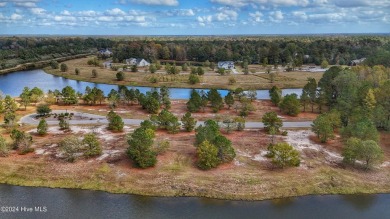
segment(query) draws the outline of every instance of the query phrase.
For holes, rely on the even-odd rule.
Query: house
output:
[[[352,60],[349,65],[351,66],[355,66],[360,64],[364,62],[366,59],[367,58],[362,58],[360,59]]]
[[[98,52],[101,56],[102,55],[107,56],[107,57],[112,56],[113,53],[108,49],[106,48],[107,49],[103,49]]]
[[[218,68],[222,68],[226,70],[233,69],[235,68],[234,63],[233,61],[221,61],[219,62],[218,63]]]
[[[129,58],[131,59],[126,59],[126,64],[129,65],[136,65],[137,67],[141,67],[150,66],[150,63],[144,59],[138,58],[139,59],[133,58]]]

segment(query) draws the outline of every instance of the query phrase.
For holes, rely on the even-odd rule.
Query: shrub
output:
[[[92,72],[92,78],[97,78],[98,77],[98,73],[96,69],[93,69]]]
[[[83,139],[82,142],[86,147],[85,149],[84,156],[89,157],[97,156],[102,154],[102,148],[95,134],[91,133],[90,134],[86,134]]]
[[[109,122],[108,127],[109,130],[119,132],[123,131],[124,123],[121,117],[114,112],[112,111],[110,111],[107,116],[108,122]]]
[[[64,156],[65,159],[69,162],[74,162],[77,158],[77,154],[81,152],[83,149],[83,143],[78,137],[74,136],[69,136],[67,137],[66,137],[59,142],[59,147],[62,152],[63,152]]]
[[[196,84],[200,82],[200,80],[198,76],[193,74],[190,74],[188,80],[190,84]]]
[[[37,133],[40,135],[44,135],[46,134],[48,129],[48,125],[45,119],[41,119],[37,127]]]
[[[5,139],[1,136],[0,137],[0,157],[4,157],[8,156],[10,148],[9,147]]]
[[[270,154],[272,158],[272,162],[276,165],[281,168],[295,166],[299,166],[300,164],[300,160],[298,151],[296,150],[290,145],[286,143],[279,143],[270,147],[269,155]]]
[[[197,149],[198,158],[197,165],[199,168],[205,170],[213,168],[217,166],[220,162],[219,158],[218,157],[218,148],[216,147],[208,141],[206,140],[199,145]]]
[[[118,71],[120,72],[116,73],[116,77],[118,81],[123,81],[124,79],[124,73],[122,71]]]

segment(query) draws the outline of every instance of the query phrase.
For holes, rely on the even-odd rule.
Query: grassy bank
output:
[[[300,171],[294,175],[285,172],[289,171],[279,171],[263,175],[254,173],[250,174],[225,173],[223,177],[213,175],[196,178],[191,174],[182,172],[173,168],[157,174],[152,170],[146,170],[142,173],[138,173],[120,178],[116,169],[107,164],[101,164],[81,172],[77,176],[58,173],[54,175],[49,174],[52,170],[51,164],[40,160],[33,162],[24,161],[12,163],[2,163],[3,168],[0,172],[0,182],[13,185],[58,188],[71,188],[106,191],[113,193],[124,193],[151,196],[195,196],[222,199],[245,200],[260,200],[298,196],[309,195],[338,194],[375,193],[390,193],[390,186],[388,182],[367,180],[373,173],[365,173],[348,170],[335,170],[331,168],[323,168],[304,173]],[[235,189],[225,191],[226,185],[234,185]]]
[[[39,61],[32,63],[26,63],[17,65],[16,67],[5,69],[0,70],[0,74],[5,74],[18,71],[32,70],[37,69],[41,69],[49,65],[52,60],[54,60],[58,62],[62,62],[73,59],[77,59],[85,57],[90,54],[78,54],[80,55],[75,55],[63,57],[47,60]]]
[[[207,88],[230,89],[235,89],[239,87],[246,89],[269,89],[275,85],[281,88],[302,88],[307,82],[307,77],[314,77],[317,81],[322,77],[323,73],[300,72],[278,72],[273,83],[271,83],[270,75],[261,72],[261,66],[256,67],[256,73],[247,75],[239,74],[224,75],[222,76],[212,71],[208,68],[204,68],[205,73],[206,74],[200,77],[201,82],[193,85],[188,83],[189,71],[180,73],[179,75],[167,75],[164,70],[159,70],[153,74],[145,72],[145,68],[139,68],[137,72],[125,72],[125,79],[119,82],[116,78],[116,71],[110,69],[88,65],[87,62],[94,56],[66,61],[68,68],[68,72],[62,72],[58,69],[52,69],[49,67],[43,68],[47,73],[75,80],[99,83],[134,86],[160,87],[162,86],[178,88]],[[99,75],[96,77],[92,77],[92,70],[96,69]],[[236,81],[233,85],[228,83],[232,77]],[[156,79],[158,83],[151,83],[152,78]],[[75,72],[76,67],[80,72],[77,76]]]
[[[233,143],[238,157],[232,162],[208,171],[199,170],[196,166],[196,149],[193,145],[194,139],[194,133],[180,133],[173,135],[158,130],[156,141],[169,138],[171,146],[164,154],[158,156],[158,161],[156,167],[145,169],[136,169],[124,153],[127,147],[125,133],[117,133],[111,134],[104,131],[98,135],[104,150],[120,150],[119,156],[114,159],[109,158],[101,160],[96,158],[80,159],[73,163],[69,163],[56,157],[55,153],[47,154],[32,153],[25,155],[12,154],[8,157],[0,158],[2,166],[0,170],[0,183],[24,186],[32,186],[58,188],[71,188],[106,191],[113,193],[124,193],[151,196],[195,196],[221,199],[244,200],[260,200],[307,195],[335,194],[378,193],[390,193],[390,167],[386,166],[370,171],[365,171],[361,169],[345,168],[338,162],[331,161],[324,152],[306,149],[300,152],[304,161],[299,168],[273,169],[270,165],[270,161],[266,159],[257,159],[259,152],[265,150],[270,137],[263,132],[256,130],[249,130],[241,132],[236,132],[226,135]],[[44,137],[34,136],[34,144],[37,150],[44,150],[48,152],[57,151],[52,145],[71,133],[64,133],[54,132]],[[323,149],[335,153],[339,153],[340,143],[334,142]],[[383,138],[382,147],[389,148],[388,138]],[[390,151],[385,149],[386,157]],[[278,137],[278,141],[282,141],[283,137]],[[289,130],[292,134],[295,130]]]

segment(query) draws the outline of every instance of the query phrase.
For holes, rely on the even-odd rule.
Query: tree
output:
[[[196,133],[195,138],[195,146],[197,146],[206,140],[210,142],[213,142],[216,136],[220,135],[219,126],[217,122],[212,120],[208,120],[204,122],[204,125],[200,125],[199,127],[195,129]]]
[[[269,92],[271,100],[272,103],[276,106],[278,106],[282,99],[282,90],[275,86],[273,86]]]
[[[107,115],[107,119],[109,123],[108,124],[108,130],[110,130],[116,132],[121,132],[123,131],[124,123],[121,117],[115,113],[115,112],[111,110]]]
[[[23,91],[22,92],[19,97],[20,97],[21,101],[25,108],[25,111],[27,106],[29,103],[30,105],[31,100],[30,91],[28,87],[24,87]]]
[[[227,104],[229,109],[230,109],[232,105],[234,105],[235,100],[234,99],[233,94],[232,96],[232,91],[229,91],[227,95],[225,96],[224,100],[226,104]]]
[[[326,115],[322,114],[323,115],[319,115],[313,122],[312,127],[312,131],[317,134],[317,136],[320,140],[320,141],[324,143],[328,141],[328,139],[330,139],[334,138],[334,132],[331,121],[329,119]]]
[[[138,72],[138,68],[137,65],[132,65],[131,68],[131,72]]]
[[[225,118],[222,122],[222,124],[227,134],[228,134],[235,129],[236,129],[236,125],[237,125],[233,118],[230,118],[229,117]]]
[[[342,128],[341,133],[342,136],[346,139],[351,138],[349,137],[354,137],[358,138],[362,140],[372,140],[376,142],[380,141],[379,140],[379,134],[373,122],[369,119],[365,117],[366,118],[360,118],[358,121],[349,123],[346,127]]]
[[[62,118],[60,118],[59,123],[60,130],[69,130],[70,128],[69,123],[66,119]]]
[[[197,74],[200,75],[204,75],[204,72],[203,68],[199,66],[197,69]]]
[[[366,109],[370,112],[375,108],[377,102],[376,101],[375,96],[373,90],[374,89],[369,89],[367,93],[365,98],[364,99],[364,105]]]
[[[248,90],[246,94],[248,98],[249,98],[251,102],[257,98],[257,94],[256,90],[252,89]]]
[[[121,71],[120,71],[116,73],[116,77],[118,81],[123,81],[124,79],[124,73]]]
[[[308,83],[304,86],[303,91],[304,92],[306,93],[309,99],[309,101],[311,105],[312,113],[314,110],[314,104],[316,103],[317,93],[317,83],[315,79],[313,78],[308,78]]]
[[[264,128],[268,133],[272,127],[273,128],[277,131],[275,132],[279,132],[279,129],[283,126],[283,122],[282,121],[277,115],[275,112],[268,112],[264,114],[262,118],[262,121],[264,125]]]
[[[234,121],[236,124],[236,129],[237,131],[241,131],[245,129],[245,118],[243,117],[236,117],[235,116]]]
[[[156,116],[157,115],[153,115],[150,120],[156,124],[157,124],[158,128],[167,130],[168,132],[169,133],[174,134],[178,132],[180,127],[180,123],[178,122],[178,118],[172,114],[172,113],[165,109],[164,109]]]
[[[152,73],[155,73],[157,70],[157,68],[155,64],[151,64],[149,67],[149,71]]]
[[[328,61],[324,59],[321,63],[321,68],[324,69],[328,67],[329,65]]]
[[[191,92],[189,100],[186,104],[189,112],[198,112],[201,106],[201,97],[198,92],[194,89]]]
[[[71,87],[69,86],[67,86],[63,88],[61,94],[63,103],[68,105],[72,104],[76,104],[78,101],[78,97],[75,90]]]
[[[285,96],[279,106],[283,113],[288,114],[286,115],[296,116],[299,114],[300,110],[300,103],[298,99],[296,94],[289,94]]]
[[[11,132],[10,136],[13,141],[13,149],[19,149],[20,153],[21,154],[25,154],[30,152],[34,150],[30,148],[30,147],[32,143],[32,136],[27,133],[26,132],[15,129],[14,128]]]
[[[37,114],[41,117],[43,117],[50,113],[53,110],[51,110],[49,105],[47,104],[39,104],[36,109]]]
[[[366,169],[368,169],[372,167],[375,163],[380,163],[383,159],[383,151],[379,145],[374,141],[370,140],[363,141],[357,138],[349,138],[343,150],[343,161],[346,163],[351,164],[355,164],[356,160],[360,160],[364,161],[364,165]]]
[[[50,62],[50,65],[53,70],[54,69],[58,69],[59,67],[59,65],[57,61],[53,60]]]
[[[215,113],[222,109],[223,105],[223,100],[221,96],[218,91],[214,88],[211,88],[207,94],[208,100],[210,101],[213,112],[215,112]]]
[[[198,158],[197,165],[200,168],[204,170],[210,169],[216,167],[220,162],[219,158],[218,157],[218,148],[216,147],[212,144],[209,141],[205,140],[198,146],[197,151]]]
[[[184,63],[182,66],[182,71],[188,71],[188,67],[187,63]]]
[[[157,154],[152,148],[154,141],[155,136],[155,132],[153,129],[142,127],[135,129],[133,133],[128,136],[128,142],[129,146],[127,150],[127,155],[128,153],[129,158],[133,160],[135,165],[141,168],[145,168],[154,166],[158,160],[156,158]]]
[[[37,132],[38,134],[43,136],[44,135],[46,134],[48,129],[48,125],[45,119],[41,119],[37,127]]]
[[[273,155],[272,156],[272,163],[273,163],[279,167],[282,168],[295,166],[299,166],[300,164],[299,152],[292,147],[292,146],[287,143],[282,142],[284,143],[278,143],[270,148],[269,154]]]
[[[0,137],[0,157],[4,157],[8,156],[9,152],[9,150],[10,150],[8,145],[5,139],[5,137],[4,139],[1,135]]]
[[[30,90],[30,94],[31,102],[36,103],[42,99],[44,95],[44,93],[40,88],[36,87],[35,87]]]
[[[79,75],[80,73],[80,69],[76,68],[75,69],[75,75]]]
[[[194,74],[190,74],[188,80],[190,84],[196,84],[200,82],[199,76],[198,76]]]
[[[221,163],[225,163],[230,162],[235,158],[236,154],[232,145],[231,141],[229,140],[225,137],[221,135],[219,135],[214,139],[213,144],[218,150],[218,157]]]
[[[60,68],[61,72],[67,72],[68,71],[68,67],[65,63],[61,63]]]
[[[65,159],[69,162],[74,162],[77,158],[77,154],[81,152],[84,148],[83,147],[83,142],[77,137],[73,135],[63,138],[59,143],[59,147],[62,152],[63,152]]]
[[[96,69],[93,69],[91,74],[92,76],[92,78],[97,78],[98,77],[98,73]]]
[[[183,125],[182,125],[184,129],[188,132],[189,132],[193,131],[195,127],[197,122],[192,116],[190,112],[187,112],[181,119],[181,121]]]
[[[302,91],[302,93],[300,97],[300,101],[303,106],[304,110],[303,108],[303,111],[306,112],[306,106],[309,102],[310,104],[310,99],[308,93],[304,88]]]
[[[82,141],[82,143],[87,146],[86,147],[84,152],[84,156],[89,157],[97,156],[102,154],[102,148],[98,140],[98,139],[94,133],[90,133],[85,135]]]

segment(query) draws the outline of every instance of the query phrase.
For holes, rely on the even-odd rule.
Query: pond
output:
[[[58,89],[59,90],[67,86],[71,86],[78,92],[84,93],[87,86],[92,87],[96,87],[102,90],[107,94],[113,89],[118,90],[118,85],[102,84],[94,83],[74,80],[68,79],[61,77],[48,74],[40,69],[41,70],[21,71],[15,72],[7,74],[0,75],[0,90],[5,94],[13,96],[19,96],[25,86],[30,88],[39,87],[45,91]],[[170,97],[173,99],[189,99],[191,89],[185,88],[170,88]],[[257,90],[257,99],[269,99],[269,90]],[[294,93],[300,95],[303,89],[283,89],[283,95]],[[138,89],[144,93],[150,90],[150,87],[132,87]],[[220,94],[223,96],[227,95],[228,91],[226,90],[219,90]],[[207,92],[209,89],[202,89]],[[202,90],[201,88],[196,90]]]
[[[221,218],[225,219],[232,218],[288,218],[292,219],[313,218],[317,219],[326,218],[344,218],[363,219],[388,218],[390,214],[390,194],[366,195],[340,195],[310,196],[262,201],[232,201],[190,197],[150,197],[122,194],[113,194],[97,191],[66,189],[57,189],[13,186],[0,184],[0,205],[4,211],[0,213],[0,218],[170,218],[203,218]],[[5,207],[19,207],[18,212],[4,212]],[[22,207],[33,208],[33,212],[22,212]]]

